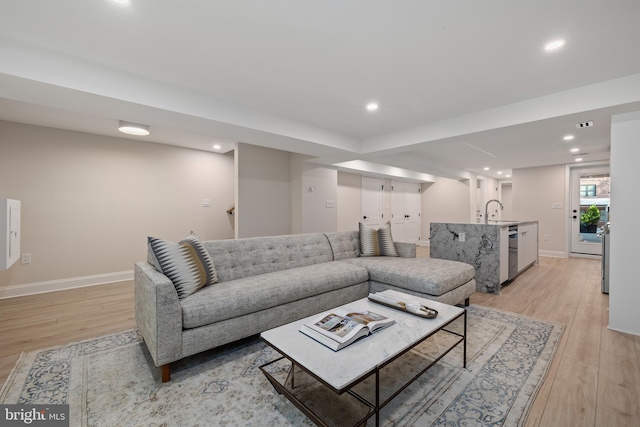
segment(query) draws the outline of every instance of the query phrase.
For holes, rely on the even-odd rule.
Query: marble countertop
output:
[[[482,225],[499,226],[503,227],[504,226],[518,225],[533,224],[540,222],[536,220],[491,220],[487,223],[483,222],[472,223],[456,222],[435,222],[433,223],[448,224],[473,225]]]
[[[522,225],[538,223],[538,221],[536,220],[525,220],[521,221],[515,220],[491,220],[487,222],[489,223],[481,223],[479,224],[490,225],[495,225],[503,227],[515,225]]]

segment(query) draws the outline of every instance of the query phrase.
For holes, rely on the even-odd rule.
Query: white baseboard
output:
[[[601,255],[582,254],[580,253],[572,253],[571,252],[570,257],[574,258],[578,258],[597,259],[601,259]]]
[[[0,288],[0,299],[4,299],[50,292],[84,287],[129,280],[133,280],[133,270],[120,272],[110,273],[96,275],[57,280],[10,286]]]
[[[607,328],[608,329],[613,331],[625,333],[630,335],[639,336],[640,336],[640,333],[639,333],[635,331],[629,331],[622,329],[615,328],[608,325]]]
[[[562,251],[556,251],[540,250],[539,252],[539,256],[557,258],[568,258],[568,254],[566,252]]]

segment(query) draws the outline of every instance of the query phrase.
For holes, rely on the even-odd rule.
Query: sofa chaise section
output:
[[[334,259],[366,268],[369,274],[369,292],[379,292],[389,289],[453,305],[462,303],[469,305],[469,298],[475,291],[475,271],[473,266],[461,262],[435,259],[416,258],[416,245],[407,243],[394,242],[399,257],[359,257],[360,249],[359,231],[338,232],[325,233],[333,249]]]

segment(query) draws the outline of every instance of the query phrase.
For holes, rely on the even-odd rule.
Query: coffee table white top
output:
[[[314,320],[322,315],[331,313],[333,309],[261,333],[261,338],[284,355],[321,379],[337,392],[341,392],[358,380],[368,375],[385,362],[409,348],[419,341],[440,328],[452,319],[462,314],[465,309],[405,294],[406,299],[417,300],[426,306],[438,310],[438,316],[433,319],[428,319],[409,313],[372,302],[365,298],[342,306],[354,311],[368,310],[393,319],[396,323],[359,340],[336,352],[318,342],[299,331],[301,326]]]

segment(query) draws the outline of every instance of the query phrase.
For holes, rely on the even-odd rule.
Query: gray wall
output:
[[[331,231],[337,231],[338,209],[338,171],[307,162],[311,157],[297,154],[291,154],[291,180],[292,192],[291,196],[292,206],[292,233],[307,233]]]
[[[362,175],[338,171],[337,180],[338,184],[337,195],[338,199],[337,226],[338,231],[358,230],[358,224],[362,219]]]
[[[566,223],[570,201],[566,200],[567,192],[565,183],[567,171],[565,165],[558,165],[534,168],[525,168],[513,170],[512,177],[512,205],[513,219],[522,220],[539,220],[539,249],[542,255],[555,256],[568,256],[568,247]],[[552,209],[553,202],[562,204],[562,209]],[[550,240],[544,240],[544,235],[548,235]]]
[[[291,196],[290,153],[278,150],[239,143],[236,149],[236,168],[237,178],[235,215],[236,219],[236,238],[243,238],[261,236],[282,235],[291,233]]]
[[[233,205],[234,174],[233,169],[233,153],[224,155],[134,140],[123,139],[0,121],[0,197],[22,200],[22,226],[21,253],[32,253],[32,264],[22,266],[19,261],[7,271],[0,271],[0,298],[7,288],[33,283],[132,270],[135,262],[146,259],[146,239],[149,235],[176,241],[192,229],[203,239],[233,238],[233,225],[226,210]],[[204,198],[210,199],[212,207],[206,208],[201,205]]]
[[[470,208],[470,181],[460,181],[439,177],[435,183],[427,184],[422,184],[422,238],[423,242],[428,242],[430,231],[430,224],[433,222],[443,222],[466,223],[470,222],[469,216]]]

